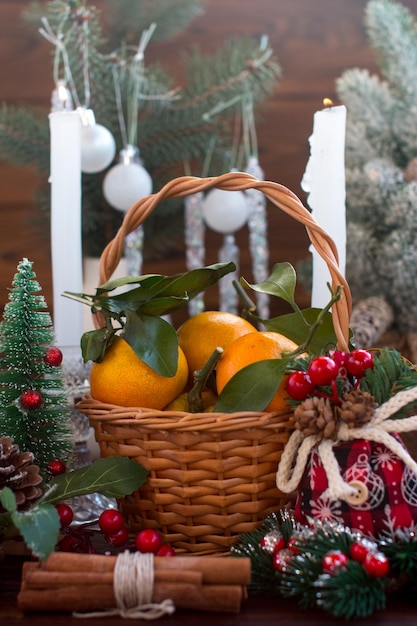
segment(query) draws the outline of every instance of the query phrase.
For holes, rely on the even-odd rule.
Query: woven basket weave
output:
[[[134,459],[149,471],[145,485],[135,493],[120,500],[119,505],[129,527],[134,533],[144,527],[158,529],[176,550],[196,554],[226,553],[240,534],[252,531],[271,512],[283,506],[287,500],[276,488],[276,473],[282,452],[293,429],[291,411],[276,413],[246,412],[226,414],[211,413],[191,414],[102,404],[87,394],[77,407],[88,416],[95,433],[102,457],[118,455]],[[234,172],[213,178],[181,177],[170,182],[157,193],[140,200],[129,209],[118,233],[105,249],[101,257],[99,285],[110,279],[123,253],[125,237],[140,225],[163,199],[184,196],[215,187],[226,190],[259,189],[274,205],[305,225],[311,243],[329,267],[333,288],[343,285],[343,296],[332,308],[333,322],[340,349],[347,350],[351,305],[350,290],[338,267],[337,253],[334,242],[316,222],[298,198],[285,187],[276,183],[261,181],[245,173]]]

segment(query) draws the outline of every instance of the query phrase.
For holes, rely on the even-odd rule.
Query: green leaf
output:
[[[123,339],[131,346],[137,356],[145,362],[150,367],[161,376],[171,377],[176,374],[178,367],[178,338],[175,329],[165,320],[157,316],[150,316],[127,311],[126,314],[126,323],[122,335]]]
[[[107,293],[133,284],[139,284],[142,291],[145,294],[149,293],[148,290],[153,285],[161,281],[166,276],[155,274],[146,274],[148,275],[134,276],[126,276],[113,279],[99,286],[96,290],[96,294],[99,295],[103,293]]]
[[[17,507],[16,504],[16,499],[14,494],[12,490],[8,487],[4,487],[0,493],[0,501],[4,508],[10,513],[14,513]]]
[[[153,297],[157,296],[158,298],[162,297],[173,296],[181,297],[183,293],[187,293],[190,299],[194,297],[199,293],[209,287],[215,284],[225,275],[235,270],[237,266],[232,262],[220,263],[193,270],[171,277],[167,277],[156,286],[153,290]]]
[[[222,412],[229,413],[239,411],[263,411],[273,397],[276,392],[284,374],[290,358],[285,357],[281,359],[271,359],[259,361],[243,368],[232,377],[222,391],[214,407],[214,412]]]
[[[49,555],[54,549],[59,536],[60,522],[58,514],[55,507],[49,504],[35,504],[28,512],[16,513],[12,515],[13,522],[22,535],[26,545],[31,551],[34,556],[38,557],[42,560],[46,560]]]
[[[99,329],[85,332],[82,336],[80,343],[84,362],[91,360],[97,362],[102,362],[106,348],[110,341],[112,335],[117,331],[111,332],[105,327]]]
[[[263,320],[266,330],[278,332],[293,340],[298,345],[303,344],[306,340],[310,331],[311,327],[316,321],[322,309],[309,308],[301,311],[302,317],[297,313],[292,313],[267,320]],[[334,329],[332,317],[331,313],[326,313],[323,317],[323,321],[317,328],[308,347],[309,352],[316,354],[321,354],[326,348],[333,347],[337,344],[337,340]]]
[[[42,503],[54,504],[73,497],[93,493],[99,493],[112,498],[119,498],[131,493],[140,487],[146,480],[147,472],[141,465],[130,459],[119,457],[110,457],[97,460],[87,468],[82,468],[54,477],[48,485],[49,489],[41,499]]]
[[[245,279],[241,278],[241,284],[247,288],[252,289],[257,292],[262,293],[281,298],[292,305],[296,304],[295,302],[296,273],[294,267],[289,262],[282,262],[274,265],[270,276],[264,281],[258,284],[249,284]]]
[[[136,288],[111,297],[99,296],[95,298],[96,306],[100,304],[110,311],[121,313],[127,309],[137,311],[154,299],[160,302],[160,308],[164,298],[166,297],[167,309],[163,309],[157,314],[162,315],[173,309],[172,298],[178,308],[207,288],[217,283],[219,279],[237,268],[233,262],[215,264],[172,276],[150,275],[134,278],[116,279],[99,287],[97,293],[104,293],[109,286],[113,289],[134,282],[140,285]]]

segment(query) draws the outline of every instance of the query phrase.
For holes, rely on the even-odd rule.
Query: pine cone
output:
[[[355,389],[342,396],[339,412],[340,419],[344,421],[351,428],[363,426],[368,423],[371,419],[377,406],[375,399],[372,395],[359,389]]]
[[[312,435],[319,435],[323,438],[335,438],[337,431],[337,416],[334,412],[331,403],[329,399],[316,396],[312,396],[304,400],[294,411],[294,422],[295,428],[301,431],[305,437]]]
[[[38,499],[42,494],[42,489],[39,487],[43,480],[40,474],[39,467],[33,463],[34,455],[28,451],[20,453],[19,448],[13,441],[11,437],[4,436],[0,438],[0,491],[6,486],[10,488],[14,493],[18,510],[22,511],[28,509],[34,501]],[[0,506],[0,512],[5,510]]]

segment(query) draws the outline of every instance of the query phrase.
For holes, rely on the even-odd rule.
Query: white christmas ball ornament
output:
[[[96,124],[94,112],[90,109],[79,106],[77,110],[80,116],[81,126],[81,170],[85,173],[96,173],[105,169],[110,165],[114,158],[116,153],[116,143],[113,136],[109,130],[100,124]]]
[[[140,199],[152,193],[152,180],[150,175],[144,167],[135,161],[130,163],[120,163],[111,168],[107,173],[104,179],[103,186],[103,192],[106,199],[109,204],[120,211],[126,211],[136,202]]]
[[[116,153],[116,144],[113,136],[109,130],[100,124],[83,126],[81,130],[81,168],[84,173],[96,173],[105,169],[110,165],[114,158]]]
[[[202,209],[204,219],[209,228],[217,232],[224,234],[230,234],[235,232],[242,228],[247,221],[248,217],[248,204],[245,194],[241,191],[230,191],[218,189],[212,189],[203,200]]]

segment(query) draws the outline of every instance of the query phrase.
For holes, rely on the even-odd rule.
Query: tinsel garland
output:
[[[319,608],[334,616],[347,619],[367,617],[377,611],[385,608],[388,594],[393,590],[409,600],[417,595],[417,541],[415,525],[402,529],[389,529],[376,539],[371,540],[360,533],[335,522],[311,520],[306,527],[296,522],[292,511],[281,510],[268,516],[261,528],[241,536],[236,545],[232,547],[232,555],[239,557],[250,557],[252,564],[252,579],[248,592],[286,598],[295,597],[301,609]],[[365,553],[375,556],[374,562],[384,563],[383,567],[372,568],[365,559]],[[334,568],[327,567],[329,558],[334,562]]]

